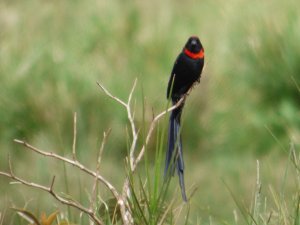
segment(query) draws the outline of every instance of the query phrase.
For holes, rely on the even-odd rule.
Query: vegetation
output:
[[[257,0],[249,2],[238,0],[220,1],[133,1],[51,1],[28,0],[24,1],[0,1],[0,80],[1,84],[0,113],[0,171],[9,171],[7,160],[9,153],[12,159],[15,173],[32,181],[47,184],[51,183],[52,176],[56,175],[57,190],[74,197],[84,204],[88,204],[89,192],[93,182],[62,163],[52,161],[30,153],[14,143],[14,139],[24,140],[35,146],[66,156],[71,156],[73,140],[73,114],[77,111],[77,157],[86,165],[96,169],[96,156],[102,140],[102,133],[112,128],[102,157],[101,172],[120,191],[126,173],[124,159],[128,152],[128,144],[132,139],[126,111],[116,103],[104,97],[96,83],[98,81],[119,98],[126,99],[136,77],[138,81],[132,102],[137,129],[141,137],[136,145],[141,146],[153,117],[166,108],[166,86],[175,58],[189,35],[198,34],[205,48],[206,63],[200,84],[189,95],[183,115],[183,140],[186,165],[186,180],[189,195],[194,193],[188,205],[182,205],[176,179],[172,179],[167,191],[166,200],[169,204],[174,200],[174,208],[168,209],[176,214],[180,209],[184,210],[176,224],[184,223],[186,214],[188,224],[299,224],[299,166],[298,161],[300,137],[300,104],[300,47],[298,43],[300,38],[300,4],[295,0],[262,2]],[[23,186],[10,184],[8,179],[0,176],[0,224],[28,224],[9,207],[26,208],[38,218],[45,212],[50,215],[57,210],[71,222],[78,224],[85,223],[76,210],[61,205],[46,194]],[[157,152],[165,148],[164,127],[167,121],[163,121],[154,132],[147,149],[147,157],[132,181],[139,198],[145,200],[145,192],[151,206],[144,213],[159,212],[154,200],[157,180],[145,181],[157,175],[162,163],[157,165]],[[109,192],[100,188],[101,197],[107,199]],[[260,163],[258,178],[257,159]],[[169,224],[177,221],[169,219]],[[136,207],[137,202],[130,202]]]

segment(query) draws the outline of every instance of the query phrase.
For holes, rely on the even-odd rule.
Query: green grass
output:
[[[299,103],[300,93],[300,51],[298,42],[300,38],[300,4],[295,0],[262,2],[257,0],[249,2],[240,0],[194,1],[131,1],[124,3],[118,0],[93,2],[67,1],[46,2],[37,0],[19,1],[0,1],[0,150],[0,169],[7,169],[7,154],[12,155],[16,172],[33,180],[49,183],[53,174],[66,174],[57,180],[63,192],[67,192],[64,182],[68,181],[68,190],[79,199],[86,199],[87,188],[92,184],[80,175],[72,173],[72,169],[28,153],[11,141],[15,138],[24,139],[41,148],[68,155],[72,148],[72,114],[78,112],[78,154],[81,160],[92,167],[96,165],[94,158],[99,147],[103,131],[112,128],[102,164],[102,172],[111,177],[111,181],[121,188],[121,179],[125,174],[123,160],[127,152],[127,113],[115,103],[103,97],[96,84],[98,80],[116,95],[125,99],[136,76],[139,80],[135,97],[135,120],[139,128],[146,128],[153,115],[165,107],[167,82],[175,59],[189,35],[198,34],[205,48],[206,62],[200,85],[193,90],[187,101],[183,116],[183,127],[182,132],[186,165],[186,182],[190,194],[195,184],[198,188],[190,204],[189,223],[212,224],[234,224],[234,210],[239,211],[223,180],[238,199],[242,199],[251,213],[256,180],[256,159],[260,159],[262,191],[274,209],[286,205],[292,213],[287,224],[298,224],[290,218],[297,218],[296,198],[289,193],[298,193],[294,182],[297,171],[287,161],[291,141],[299,151],[300,135]],[[52,199],[26,188],[21,188],[17,185],[9,185],[7,180],[0,177],[1,205],[4,209],[13,204],[22,207],[28,202],[30,209],[38,214],[42,210],[52,212],[56,205]],[[152,139],[147,152],[148,172],[144,171],[140,174],[141,180],[159,172],[160,167],[152,168],[157,149],[163,151],[165,143],[162,126],[156,139]],[[170,181],[169,191],[180,197],[176,178]],[[20,219],[8,209],[6,219],[16,222]],[[147,190],[157,197],[156,179]],[[75,212],[71,210],[72,219],[80,221]],[[287,164],[290,169],[284,181]],[[239,213],[239,224],[245,222]],[[282,200],[282,186],[286,191]]]

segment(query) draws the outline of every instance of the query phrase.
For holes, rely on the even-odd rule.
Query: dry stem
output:
[[[128,176],[124,181],[122,193],[120,194],[112,184],[100,174],[100,167],[101,159],[105,144],[110,131],[104,133],[102,143],[98,154],[96,171],[91,170],[78,161],[76,155],[77,120],[77,114],[74,112],[73,131],[72,160],[55,153],[44,151],[31,145],[24,141],[15,139],[14,142],[22,145],[27,149],[46,157],[53,158],[71,165],[79,169],[94,178],[94,183],[92,188],[92,192],[89,209],[79,203],[69,199],[66,199],[59,195],[54,191],[55,175],[52,179],[50,186],[45,186],[24,180],[14,174],[12,168],[11,161],[9,158],[9,173],[0,171],[0,175],[8,177],[30,187],[45,191],[52,195],[55,199],[62,203],[73,207],[88,215],[94,222],[101,225],[103,222],[96,214],[95,207],[97,183],[98,181],[104,184],[111,192],[119,204],[122,218],[122,223],[126,225],[133,224],[133,220],[128,205],[127,198],[130,195],[129,180]],[[98,85],[105,94],[121,105],[126,109],[128,120],[130,124],[132,136],[132,140],[130,148],[129,157],[130,172],[134,173],[137,167],[144,155],[146,147],[149,143],[149,142],[157,123],[164,115],[180,106],[185,100],[185,95],[176,104],[170,107],[155,116],[154,116],[147,133],[145,142],[135,158],[135,153],[138,135],[134,121],[134,113],[131,109],[131,104],[133,93],[136,87],[137,79],[135,79],[134,83],[129,95],[127,102],[125,102],[110,93],[104,86],[97,82]]]
[[[61,203],[67,205],[71,206],[85,213],[95,222],[99,225],[104,225],[104,222],[100,219],[97,216],[93,211],[85,207],[79,203],[69,199],[65,199],[65,198],[57,194],[54,190],[55,175],[52,179],[50,186],[45,186],[32,182],[27,181],[17,176],[13,173],[12,165],[10,156],[8,160],[9,164],[9,173],[0,171],[0,175],[8,177],[24,185],[37,189],[47,192],[51,195],[57,200]]]
[[[76,154],[76,146],[77,130],[77,114],[75,111],[74,115],[73,124],[73,141],[72,150],[73,160],[76,161],[77,161]]]
[[[103,133],[103,137],[100,149],[99,150],[98,156],[97,160],[96,171],[97,176],[95,177],[93,186],[92,191],[91,199],[90,204],[90,209],[93,209],[95,205],[97,197],[97,187],[98,181],[97,177],[99,176],[100,172],[100,166],[102,154],[104,150],[104,147],[106,143],[108,137],[111,131],[111,129],[107,130],[109,131]]]
[[[59,155],[52,152],[47,152],[39,149],[31,145],[24,141],[16,139],[13,141],[24,146],[28,149],[33,151],[39,154],[44,156],[53,158],[67,163],[78,168],[84,172],[94,177],[95,177],[107,187],[116,198],[119,198],[119,195],[117,191],[114,186],[107,181],[103,176],[95,174],[97,173],[89,169],[82,164],[78,161],[75,161]]]
[[[126,108],[128,118],[131,128],[133,138],[130,149],[129,156],[129,161],[130,169],[132,173],[136,170],[137,166],[142,159],[144,155],[146,147],[149,142],[157,123],[164,115],[180,106],[185,100],[186,95],[181,98],[176,104],[172,106],[155,116],[151,123],[150,127],[147,134],[145,142],[138,154],[138,155],[135,159],[134,154],[136,148],[136,144],[138,139],[138,133],[136,129],[134,121],[134,117],[132,113],[130,103],[131,103],[132,95],[136,86],[137,79],[135,80],[133,86],[129,95],[127,103],[126,103],[113,95],[98,82],[97,83],[107,96],[108,96]],[[126,208],[127,203],[126,199],[130,193],[129,188],[129,178],[127,177],[123,185],[122,195],[123,203],[120,207],[122,217],[124,222],[131,223],[132,219],[130,215],[128,218],[128,211]],[[191,89],[187,92],[189,93]]]

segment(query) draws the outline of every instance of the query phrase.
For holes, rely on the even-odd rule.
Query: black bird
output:
[[[172,104],[174,105],[186,94],[196,81],[200,82],[201,73],[204,65],[204,50],[202,44],[197,36],[191,36],[186,43],[182,51],[178,56],[175,62],[169,81],[167,91],[167,98],[172,100]],[[176,166],[177,171],[179,178],[179,182],[182,194],[183,201],[187,201],[185,190],[184,179],[184,165],[182,148],[182,144],[180,132],[180,122],[182,110],[184,106],[184,100],[178,107],[171,112],[169,124],[168,143],[168,148],[166,154],[164,177],[167,178],[169,174],[175,175],[174,174]]]

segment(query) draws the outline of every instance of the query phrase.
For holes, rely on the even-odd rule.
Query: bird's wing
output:
[[[180,54],[176,59],[172,70],[168,84],[167,91],[167,99],[171,98],[171,91],[173,87],[175,80],[174,82],[175,73],[175,69],[178,63],[178,58],[179,60]]]

